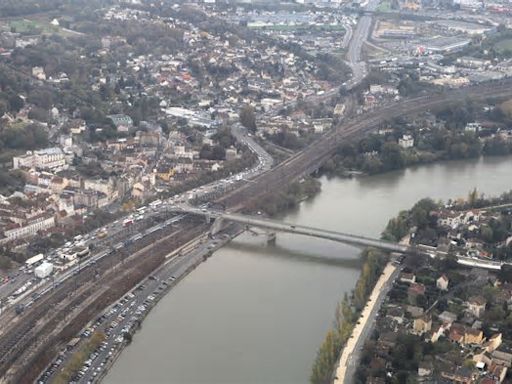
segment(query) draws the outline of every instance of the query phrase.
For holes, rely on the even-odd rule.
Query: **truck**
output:
[[[44,259],[44,255],[41,253],[30,258],[25,261],[26,266],[30,266],[29,267],[40,261]]]
[[[148,204],[152,207],[155,208],[162,204],[162,201],[159,199],[156,200]]]
[[[133,224],[133,219],[125,219],[123,222],[123,226],[126,227],[132,224]]]
[[[53,264],[48,262],[43,262],[43,263],[34,269],[34,275],[39,278],[43,279],[49,276],[53,271]]]

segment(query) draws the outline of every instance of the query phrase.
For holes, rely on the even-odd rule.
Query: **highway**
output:
[[[361,59],[362,48],[365,42],[367,41],[373,21],[372,15],[364,14],[360,19],[354,31],[349,32],[351,38],[346,57],[348,65],[352,68],[353,77],[344,84],[347,89],[351,89],[358,85],[367,75],[367,64]],[[374,11],[377,7],[379,3],[379,0],[370,0],[364,8],[367,11]]]
[[[80,298],[84,305],[95,300],[102,294],[104,285],[98,283],[96,279],[107,271],[111,272],[119,262],[126,264],[121,270],[133,274],[137,271],[142,272],[144,268],[127,269],[127,259],[133,263],[143,263],[144,267],[150,267],[145,258],[136,257],[141,252],[132,252],[131,247],[138,246],[157,247],[160,253],[162,247],[152,239],[166,238],[165,233],[174,230],[175,225],[185,229],[187,215],[170,216],[169,208],[179,202],[195,201],[234,189],[260,174],[270,170],[274,160],[237,124],[233,129],[234,134],[240,142],[248,146],[258,157],[258,163],[251,169],[247,169],[238,174],[211,183],[163,201],[157,200],[135,213],[124,217],[105,227],[83,236],[86,240],[83,245],[95,242],[96,246],[91,255],[75,265],[70,266],[61,272],[54,272],[53,276],[33,285],[22,295],[12,300],[0,317],[0,321],[9,326],[1,328],[0,351],[3,355],[0,361],[0,371],[4,377],[6,370],[9,369],[9,381],[24,374],[19,370],[27,365],[33,350],[26,347],[27,342],[34,346],[34,334],[44,334],[44,338],[39,338],[37,347],[41,348],[43,340],[53,340],[64,328],[55,326],[73,313],[80,314]],[[197,255],[204,255],[205,247],[194,253],[188,254],[184,261],[170,266],[177,275],[189,269],[190,263],[195,264],[203,260]],[[46,302],[60,302],[60,309],[54,313],[48,312]],[[50,252],[50,260],[73,244]],[[98,232],[108,231],[108,237],[102,240],[97,239]],[[20,316],[15,313],[14,306],[22,305],[24,311]],[[187,229],[189,234],[193,235],[195,230],[203,230],[204,225],[195,226],[194,230]],[[214,244],[208,243],[206,249],[216,249],[216,240]],[[158,253],[151,253],[150,258],[158,260]],[[71,306],[67,316],[62,312],[67,306]],[[156,219],[161,222],[152,226],[147,226]],[[87,292],[92,292],[96,285],[96,292],[87,296]],[[125,219],[133,223],[126,227]],[[69,326],[75,326],[81,323],[74,323]],[[37,321],[39,326],[34,328]],[[34,278],[28,273],[29,278]]]
[[[338,127],[286,161],[272,168],[273,161],[259,145],[238,125],[232,126],[232,131],[238,140],[246,143],[258,156],[258,163],[254,168],[171,198],[154,206],[153,212],[149,215],[144,214],[143,222],[177,204],[231,190],[226,196],[217,200],[221,204],[229,208],[233,212],[242,208],[253,200],[282,189],[292,181],[316,170],[332,153],[343,140],[352,140],[371,131],[383,121],[394,116],[420,112],[466,98],[481,99],[496,96],[512,96],[511,81],[487,85],[470,87],[457,91],[450,91],[437,95],[428,95],[389,105],[354,119]],[[28,308],[35,303],[35,299],[30,298],[32,294],[50,296],[57,290],[59,295],[52,296],[53,301],[65,297],[62,292],[53,288],[74,281],[75,286],[85,279],[77,270],[84,269],[93,272],[95,263],[103,263],[105,259],[113,260],[108,250],[102,250],[94,253],[85,264],[74,266],[66,272],[55,275],[55,284],[47,282],[33,290],[23,298],[23,302]],[[29,311],[31,316],[23,314],[14,321],[8,321],[10,327],[3,327],[8,337],[0,341],[0,351],[14,351],[22,347],[21,341],[26,343],[36,319],[35,315],[42,313],[38,307],[38,311]],[[329,233],[313,228],[301,227],[302,234],[346,242],[357,245],[367,245],[370,240],[376,245],[382,244],[378,240],[337,233]],[[132,242],[141,243],[154,240],[154,234],[164,231],[167,226],[159,224],[149,228],[154,232],[144,233],[139,237],[135,234],[127,234],[126,238],[132,236]],[[367,35],[363,24],[362,29],[357,28],[353,35],[354,47],[361,46]],[[111,246],[121,253],[127,247],[122,240],[116,240]],[[12,308],[1,315],[0,319],[5,325],[4,319],[14,320]],[[127,216],[113,224],[112,232],[123,227],[122,222]],[[293,228],[287,223],[280,230],[298,233],[297,228]],[[246,225],[270,225],[259,218]],[[44,325],[40,322],[40,329],[47,329],[52,324]],[[359,59],[356,49],[350,59]],[[399,252],[405,250],[397,248],[395,243],[391,249]],[[4,373],[8,362],[4,359],[2,368]],[[466,263],[481,263],[481,261],[465,260]],[[175,223],[182,222],[184,216],[179,216]],[[358,75],[354,74],[353,79],[359,79]],[[77,301],[70,300],[70,306]],[[23,365],[18,364],[18,369],[22,369]],[[167,227],[172,227],[172,222]]]

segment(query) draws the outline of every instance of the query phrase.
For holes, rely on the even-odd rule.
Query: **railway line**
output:
[[[7,324],[0,338],[0,382],[28,382],[35,379],[40,369],[44,368],[61,343],[74,334],[92,318],[97,310],[121,296],[147,273],[161,264],[170,248],[184,243],[206,229],[207,224],[184,220],[180,232],[171,227],[152,233],[131,245],[120,249],[81,270],[73,279],[69,279],[36,301],[24,313]],[[396,116],[412,114],[436,108],[466,99],[475,100],[512,97],[512,79],[438,94],[433,94],[409,99],[382,107],[377,110],[355,118],[337,127],[303,150],[234,191],[216,201],[232,211],[242,209],[260,197],[284,188],[288,183],[314,171],[329,157],[344,140],[353,140],[370,132],[383,122]],[[120,261],[123,265],[118,272],[113,270]],[[108,291],[103,290],[104,286],[111,287]],[[69,323],[70,315],[74,320]]]
[[[407,99],[400,102],[384,106],[375,111],[359,116],[340,125],[330,132],[323,136],[303,150],[292,156],[269,171],[257,177],[251,182],[219,199],[218,203],[233,211],[241,210],[251,202],[265,195],[282,189],[289,183],[315,171],[334,153],[336,149],[343,141],[354,140],[368,134],[384,122],[397,116],[409,115],[438,108],[466,100],[473,100],[497,99],[512,97],[512,78],[507,80],[469,87]]]
[[[45,361],[44,357],[58,345],[62,333],[74,334],[89,320],[89,316],[79,316],[89,305],[96,304],[89,314],[93,315],[98,308],[104,306],[106,301],[112,301],[132,287],[130,281],[138,282],[143,276],[138,276],[134,279],[129,279],[131,275],[149,273],[148,267],[157,267],[163,260],[169,249],[187,241],[205,230],[205,224],[189,218],[180,229],[171,227],[155,233],[130,246],[118,251],[90,266],[85,268],[73,278],[66,281],[28,309],[20,317],[8,324],[3,335],[0,339],[0,370],[1,382],[29,382],[26,376],[30,371],[27,367],[44,367]],[[115,286],[127,288],[117,295],[112,295]],[[123,264],[122,268],[114,268],[120,259]],[[74,318],[72,322],[68,321],[71,315]],[[104,301],[98,306],[97,301]],[[106,292],[105,287],[110,288]]]

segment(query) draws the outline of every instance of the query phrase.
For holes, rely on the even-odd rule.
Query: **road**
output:
[[[357,367],[360,360],[360,354],[365,342],[369,337],[373,328],[376,315],[390,289],[393,282],[400,272],[400,268],[396,268],[391,262],[386,265],[369,298],[367,304],[363,310],[359,319],[352,332],[351,336],[344,347],[341,354],[339,363],[335,373],[334,384],[351,384]]]
[[[365,14],[360,19],[355,29],[352,34],[346,57],[348,65],[352,68],[353,77],[345,83],[346,89],[351,89],[358,85],[367,75],[367,67],[366,62],[362,61],[361,56],[363,45],[367,41],[373,21],[372,15]],[[370,0],[364,9],[367,11],[374,11],[377,7],[379,3],[379,0]]]
[[[160,267],[119,300],[108,307],[97,318],[82,329],[79,336],[81,341],[70,350],[64,349],[61,353],[47,368],[38,379],[38,383],[47,383],[52,381],[69,360],[81,347],[86,342],[93,332],[103,332],[106,336],[105,341],[94,351],[89,355],[81,370],[72,378],[75,383],[88,383],[99,381],[113,363],[127,343],[124,335],[127,333],[134,334],[140,324],[155,305],[170,290],[185,276],[213,252],[227,243],[234,235],[238,234],[238,229],[231,227],[214,239],[203,235],[167,255],[166,260]]]
[[[247,226],[251,226],[270,229],[276,231],[291,233],[308,236],[340,242],[357,246],[372,247],[386,251],[404,253],[415,253],[418,251],[415,247],[411,247],[407,245],[396,243],[335,231],[294,224],[286,223],[257,216],[253,216],[230,213],[206,208],[197,208],[184,204],[175,206],[178,211],[214,218],[218,218],[231,222],[235,222]]]

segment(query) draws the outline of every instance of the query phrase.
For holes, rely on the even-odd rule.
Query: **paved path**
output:
[[[364,309],[358,322],[353,329],[352,334],[345,346],[342,352],[336,372],[334,384],[344,384],[353,382],[354,369],[359,360],[357,355],[368,336],[371,329],[374,317],[387,293],[390,281],[393,281],[399,270],[390,262],[385,267],[382,274],[376,284]]]

